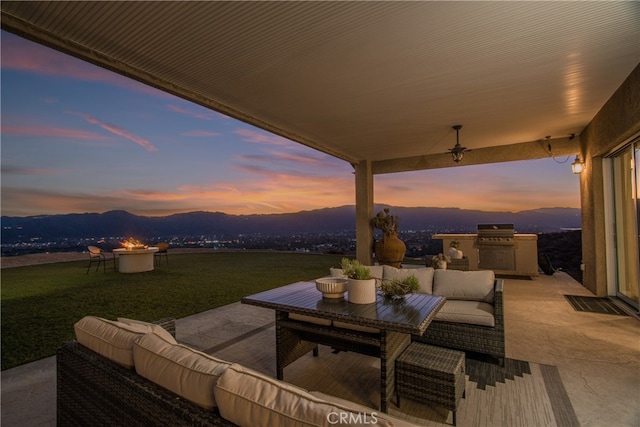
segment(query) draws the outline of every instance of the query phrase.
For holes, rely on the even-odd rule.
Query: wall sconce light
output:
[[[581,161],[580,160],[579,155],[577,155],[574,161],[571,165],[572,170],[573,174],[580,174],[585,168],[585,163]]]

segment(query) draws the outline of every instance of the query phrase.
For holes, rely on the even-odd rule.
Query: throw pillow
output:
[[[383,266],[381,265],[370,265],[366,267],[368,267],[373,278],[382,279],[383,277]]]
[[[165,329],[159,325],[147,322],[131,319],[118,317],[117,320],[118,322],[130,325],[142,325],[147,328],[148,328],[149,332],[152,332],[160,336],[169,342],[176,343],[175,338]]]
[[[434,270],[432,267],[399,269],[393,266],[383,265],[383,278],[386,280],[402,280],[409,276],[414,275],[418,280],[420,288],[418,291],[419,293],[432,294],[433,292],[433,284]]]
[[[495,275],[493,271],[489,270],[471,271],[449,270],[443,270],[439,269],[435,271],[434,280],[434,294],[446,297],[447,299],[460,300],[480,301],[492,304],[494,299],[494,289]]]

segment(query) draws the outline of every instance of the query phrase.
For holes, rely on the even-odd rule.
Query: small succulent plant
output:
[[[418,290],[419,288],[419,284],[418,280],[413,274],[402,279],[386,280],[381,281],[380,290],[386,298],[401,298],[408,294]]]
[[[352,279],[361,280],[367,280],[373,278],[371,274],[370,269],[356,260],[352,260],[347,258],[343,258],[341,262],[341,267],[345,276]]]

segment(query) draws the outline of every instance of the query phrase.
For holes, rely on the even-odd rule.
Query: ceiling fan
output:
[[[454,162],[458,163],[463,159],[464,153],[471,150],[464,147],[460,145],[459,140],[459,131],[462,127],[462,125],[455,125],[451,127],[456,131],[456,143],[454,147],[448,150],[451,155]]]

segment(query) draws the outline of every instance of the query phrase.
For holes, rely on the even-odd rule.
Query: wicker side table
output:
[[[400,404],[400,394],[420,402],[436,404],[452,411],[453,417],[453,425],[456,425],[456,413],[459,401],[465,395],[465,356],[463,352],[415,342],[410,344],[396,361],[396,393],[398,408]]]
[[[451,259],[447,264],[447,268],[449,269],[456,270],[469,271],[469,260],[466,256],[461,259]]]

